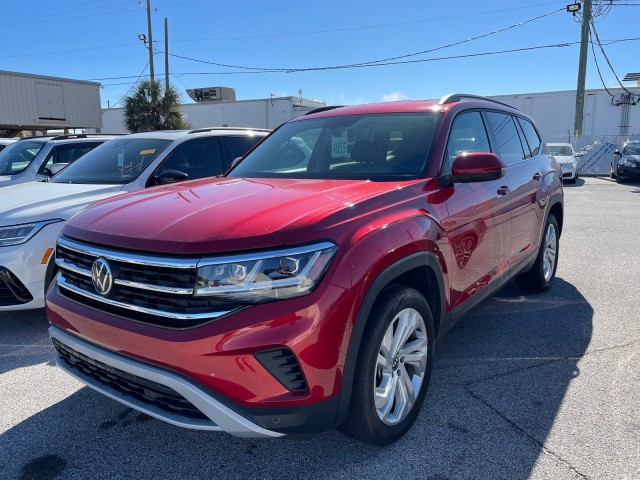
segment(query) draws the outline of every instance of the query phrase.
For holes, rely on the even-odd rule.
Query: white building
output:
[[[0,71],[0,129],[15,129],[45,132],[52,129],[65,130],[79,128],[100,129],[102,125],[100,102],[100,83],[4,71]]]
[[[324,102],[295,97],[273,97],[275,98],[234,101],[222,101],[200,102],[181,105],[181,111],[192,128],[216,127],[216,126],[264,128],[272,129],[291,119],[302,115],[316,108],[325,106]],[[102,109],[103,133],[127,133],[124,123],[124,109],[120,108]]]

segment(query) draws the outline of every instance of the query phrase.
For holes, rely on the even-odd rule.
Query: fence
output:
[[[574,147],[578,163],[578,170],[580,175],[592,176],[603,175],[609,175],[615,151],[622,148],[623,143],[629,139],[640,139],[640,135],[636,134],[634,135],[615,135],[583,136],[570,142]],[[545,139],[547,143],[567,143],[568,139],[566,137],[549,137]]]

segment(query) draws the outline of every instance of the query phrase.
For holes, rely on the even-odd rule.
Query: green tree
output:
[[[140,83],[133,94],[125,98],[124,124],[131,133],[161,130],[172,130],[189,128],[180,111],[180,94],[171,86],[165,90],[160,82],[148,80]]]

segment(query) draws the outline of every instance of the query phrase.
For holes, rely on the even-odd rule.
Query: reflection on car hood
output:
[[[29,182],[21,184],[0,188],[0,226],[19,224],[48,219],[60,218],[66,220],[92,202],[114,195],[121,191],[123,185],[64,184],[60,183]]]
[[[626,154],[622,156],[625,158],[631,160],[637,163],[640,163],[640,155],[632,155]]]
[[[237,250],[245,250],[285,245],[297,232],[306,231],[305,224],[333,212],[347,209],[357,211],[357,203],[376,198],[380,199],[376,207],[369,206],[369,210],[393,204],[388,195],[395,195],[400,187],[395,182],[371,182],[364,180],[262,179],[221,178],[199,180],[143,190],[94,204],[67,223],[62,233],[83,241],[142,251],[197,254]]]

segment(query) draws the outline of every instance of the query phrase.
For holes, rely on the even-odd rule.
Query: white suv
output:
[[[29,137],[12,143],[0,152],[0,187],[33,181],[44,181],[68,164],[74,161],[97,146],[116,136],[114,135],[92,134],[72,134],[67,135],[36,137]]]
[[[0,189],[0,311],[37,308],[44,307],[44,294],[55,273],[55,262],[52,254],[59,234],[65,221],[91,203],[117,194],[180,181],[219,175],[225,172],[236,158],[242,156],[268,134],[268,130],[221,128],[211,128],[188,131],[170,131],[133,134],[113,139],[96,148],[54,176],[50,182],[32,182]]]

